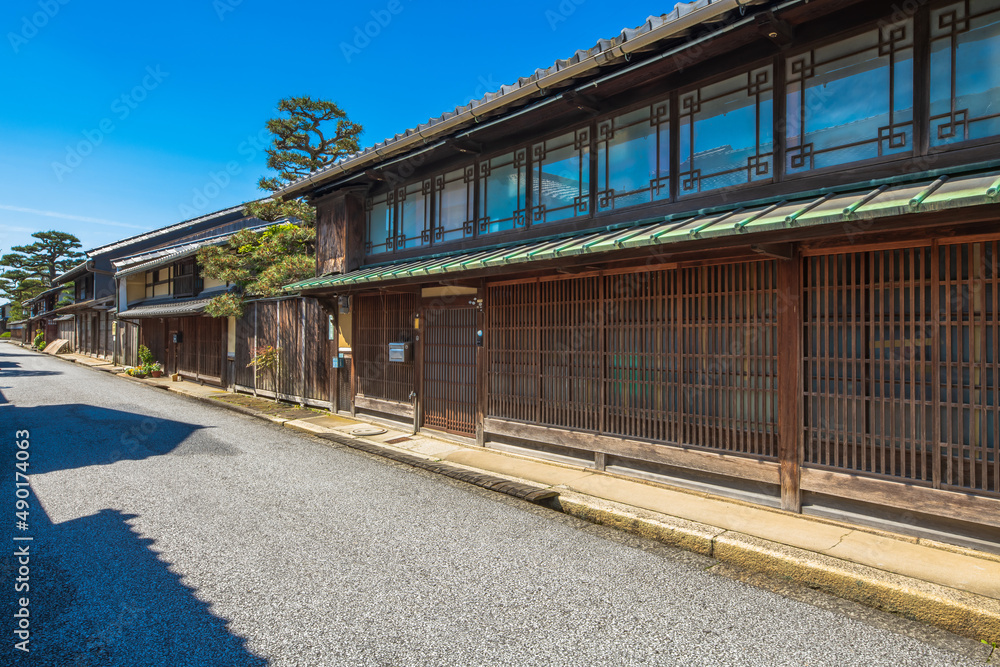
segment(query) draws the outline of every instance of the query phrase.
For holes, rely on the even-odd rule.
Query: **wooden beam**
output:
[[[741,479],[777,485],[779,481],[779,468],[777,463],[746,457],[672,445],[647,442],[497,419],[488,417],[484,422],[484,428],[487,433],[560,446],[607,455],[617,456],[706,472]]]
[[[801,298],[801,261],[796,251],[791,259],[777,261],[777,303],[778,315],[777,338],[778,373],[778,453],[780,465],[781,499],[781,509],[801,513],[801,500],[800,477],[804,451],[802,406],[803,396],[803,352]]]
[[[752,251],[758,254],[782,260],[791,260],[794,256],[794,252],[793,244],[789,243],[773,243],[771,244],[752,244],[750,247]]]
[[[802,468],[801,477],[802,490],[879,505],[933,516],[950,518],[975,524],[1000,527],[1000,499],[948,490],[940,490],[906,483],[851,474],[810,468]]]
[[[414,417],[414,407],[409,404],[362,396],[356,396],[354,402],[356,408],[378,412],[411,419]]]

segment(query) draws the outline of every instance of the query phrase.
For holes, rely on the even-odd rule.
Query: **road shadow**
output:
[[[41,370],[33,370],[23,369],[20,363],[9,360],[9,355],[0,355],[0,377],[10,378],[23,377],[34,377],[62,375],[63,371]]]
[[[54,525],[33,497],[28,531],[18,532],[12,526],[4,529],[7,544],[14,545],[0,556],[0,579],[3,591],[3,615],[10,627],[3,632],[12,637],[14,615],[22,606],[18,598],[28,599],[30,654],[15,649],[13,639],[2,649],[11,659],[3,664],[73,667],[129,667],[143,665],[211,665],[219,667],[265,666],[268,662],[248,649],[245,639],[229,632],[226,620],[210,612],[209,604],[196,597],[196,590],[185,585],[155,550],[153,541],[140,535],[128,524],[135,516],[110,509]],[[15,581],[24,575],[14,549],[29,549],[26,582],[30,589],[14,592]],[[34,540],[15,542],[15,531],[19,537],[31,536]]]
[[[3,422],[13,428],[31,432],[30,473],[37,474],[96,465],[108,465],[125,460],[140,460],[173,452],[193,434],[204,427],[183,422],[83,404],[71,404],[24,407],[9,404],[2,407]]]

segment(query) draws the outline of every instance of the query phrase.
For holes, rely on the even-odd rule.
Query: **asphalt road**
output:
[[[5,610],[0,617],[0,664],[125,666],[348,665],[983,665],[986,654],[952,637],[912,626],[831,603],[808,604],[710,571],[715,561],[585,524],[552,511],[345,449],[239,414],[0,343],[0,420],[4,445],[0,467],[1,589]],[[16,529],[16,431],[29,430],[30,514],[27,531]],[[29,596],[31,654],[14,649],[18,596]],[[29,592],[12,593],[20,570],[13,550],[29,544]]]

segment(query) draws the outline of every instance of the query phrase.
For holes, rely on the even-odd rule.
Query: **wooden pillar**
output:
[[[352,306],[352,314],[351,321],[352,333],[351,342],[352,356],[350,378],[350,404],[349,409],[352,417],[356,417],[356,405],[355,398],[357,394],[357,358],[353,353],[353,349],[359,339],[358,335],[359,319],[353,305]],[[352,298],[352,304],[356,302]]]
[[[306,303],[303,298],[296,299],[299,316],[300,342],[299,340],[300,354],[300,388],[299,403],[301,407],[305,406],[307,390],[306,373],[307,375],[307,361],[306,346],[307,342],[306,329]],[[315,368],[310,371],[315,373]]]
[[[477,314],[477,325],[479,330],[483,331],[484,339],[483,345],[476,348],[476,409],[475,428],[477,445],[484,447],[486,443],[485,436],[484,423],[487,410],[488,391],[487,386],[487,367],[489,360],[487,351],[488,339],[492,332],[488,331],[486,327],[487,290],[485,284],[479,288],[478,297],[481,301],[482,305]]]
[[[340,326],[338,309],[334,309],[327,311],[326,329],[323,334],[327,339],[326,347],[330,356],[328,368],[329,372],[329,397],[331,408],[331,412],[336,413],[343,409],[339,402],[339,390],[340,374],[344,371],[340,368],[333,368],[333,359],[339,357],[339,336]],[[333,334],[332,339],[330,335],[331,321]]]
[[[800,513],[802,505],[800,484],[801,468],[804,453],[803,426],[803,338],[801,303],[801,258],[796,247],[791,259],[777,259],[778,316],[777,329],[778,406],[778,452],[780,464],[781,509]]]

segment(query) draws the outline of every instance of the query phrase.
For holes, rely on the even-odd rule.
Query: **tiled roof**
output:
[[[149,303],[141,303],[130,307],[126,310],[118,313],[118,318],[129,319],[136,319],[158,317],[168,317],[196,315],[202,313],[212,297],[190,299],[173,299]]]
[[[221,244],[235,234],[235,232],[227,232],[227,233],[188,243],[181,244],[115,260],[112,264],[117,268],[116,277],[124,277],[162,266],[195,254],[203,247]],[[256,232],[286,221],[282,220],[277,222],[269,222],[244,229]]]
[[[743,14],[748,6],[766,4],[770,0],[698,0],[690,3],[678,2],[668,14],[648,17],[645,23],[633,29],[623,29],[616,37],[600,40],[589,49],[579,50],[570,58],[558,60],[550,67],[538,69],[533,73],[467,104],[335,162],[287,185],[275,196],[289,196],[306,190],[310,184],[318,183],[386,158],[424,145],[465,127],[479,123],[486,117],[511,110],[516,106],[549,94],[551,89],[565,88],[576,80],[594,75],[603,67],[628,61],[633,53],[641,52],[664,39],[683,37],[693,29],[704,30],[707,25],[722,22],[724,14],[736,9]]]

